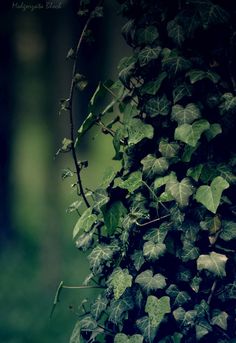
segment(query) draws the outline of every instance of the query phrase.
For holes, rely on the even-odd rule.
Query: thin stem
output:
[[[104,133],[109,133],[113,138],[115,133],[115,132],[107,127],[100,119],[98,122],[97,120],[97,125],[101,126],[103,130]]]
[[[98,286],[71,286],[63,285],[62,288],[69,289],[98,289],[96,288],[102,289],[106,287]]]
[[[150,187],[145,181],[142,181],[142,182],[148,189],[152,195],[154,199],[158,202],[158,198],[151,188]]]
[[[79,51],[87,29],[89,24],[91,20],[91,15],[90,15],[85,24],[79,39],[76,50],[75,56],[72,73],[72,79],[70,89],[68,111],[69,109],[70,130],[70,138],[72,142],[71,150],[74,163],[76,169],[77,177],[77,181],[79,188],[80,193],[85,203],[89,209],[90,205],[86,197],[83,187],[80,173],[81,171],[78,161],[75,148],[74,126],[73,111],[73,97],[75,86],[75,79],[77,64],[78,57]]]
[[[168,215],[163,216],[147,222],[143,223],[138,223],[136,220],[136,224],[141,227],[143,227],[153,223],[157,222],[170,216],[170,214],[166,214]]]
[[[211,301],[216,288],[217,282],[216,280],[215,280],[212,286],[209,297],[208,298],[207,303],[209,306]]]

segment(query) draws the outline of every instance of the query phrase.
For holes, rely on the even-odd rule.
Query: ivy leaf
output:
[[[195,328],[196,332],[196,337],[198,341],[201,340],[201,339],[212,331],[212,328],[210,324],[204,319],[199,321]]]
[[[101,212],[104,205],[106,205],[109,200],[108,194],[107,193],[105,189],[97,189],[94,193],[94,209],[99,212]]]
[[[82,249],[84,251],[88,250],[92,245],[93,241],[93,238],[94,230],[89,231],[91,232],[86,233],[82,233],[78,238],[76,241],[76,246],[78,249]]]
[[[236,239],[236,223],[232,221],[222,221],[222,232],[220,234],[220,238],[227,242],[228,241],[233,240],[231,239]]]
[[[202,280],[200,277],[196,276],[191,280],[191,281],[190,285],[192,289],[195,293],[198,293],[200,288],[200,284]]]
[[[92,226],[96,221],[97,220],[97,216],[94,214],[92,214],[92,208],[87,208],[82,215],[78,220],[73,230],[73,239],[79,234],[83,233],[84,232],[89,232]]]
[[[209,143],[209,141],[210,141],[218,135],[222,133],[222,129],[220,124],[216,123],[212,123],[214,124],[211,124],[209,129],[204,132],[206,133],[204,133]]]
[[[172,20],[167,23],[167,29],[168,35],[173,41],[175,43],[179,46],[181,46],[184,41],[185,40],[183,27],[176,22],[176,20]]]
[[[171,179],[172,181],[172,177],[175,181],[176,179],[176,174],[173,172],[169,173],[171,174],[165,176],[156,178],[154,182],[154,189],[156,190],[162,186],[167,184]]]
[[[107,168],[104,173],[100,187],[103,188],[108,188],[115,177],[116,175],[116,171],[112,168]]]
[[[157,328],[152,326],[151,323],[151,322],[148,316],[144,316],[136,321],[137,326],[141,332],[145,340],[149,343],[153,343],[156,335],[157,329]]]
[[[220,111],[220,112],[222,115],[232,111],[235,110],[236,106],[236,96],[235,96],[231,93],[225,93],[221,98],[222,102],[220,106],[219,105]]]
[[[155,228],[149,229],[145,235],[143,237],[144,241],[145,240],[153,241],[155,243],[163,243],[168,232],[171,226],[172,225],[167,222],[165,222],[161,224],[159,228]]]
[[[170,303],[170,299],[168,296],[164,296],[159,299],[153,295],[149,295],[151,296],[148,296],[147,301],[145,307],[145,312],[148,313],[148,314],[150,321],[151,326],[156,328],[159,326],[163,319],[165,315],[166,314],[171,312]]]
[[[117,300],[118,300],[128,287],[131,287],[132,283],[132,277],[129,273],[128,269],[122,269],[119,267],[115,269],[110,276],[107,282],[109,286],[113,288],[114,295],[114,299]]]
[[[187,178],[185,178],[179,182],[176,177],[172,177],[170,181],[167,182],[166,187],[166,192],[171,194],[173,198],[177,201],[180,206],[181,207],[185,207],[187,206],[189,202],[189,198],[193,193],[193,187],[191,184],[190,180]]]
[[[172,107],[172,111],[171,116],[172,120],[173,120],[177,121],[178,125],[186,124],[190,124],[197,119],[201,117],[200,111],[198,107],[193,103],[189,103],[185,108],[182,106],[177,104]]]
[[[116,335],[114,339],[114,343],[143,343],[143,336],[142,336],[138,334],[133,335],[131,336],[127,336],[127,335],[123,333],[120,333],[116,334]]]
[[[91,315],[96,319],[94,320],[98,320],[105,309],[106,309],[108,304],[108,300],[100,295],[98,297],[92,305],[91,308]]]
[[[76,323],[71,335],[69,343],[80,343],[81,341],[81,328],[80,321],[76,321],[78,322]]]
[[[111,204],[112,205],[106,207],[106,209],[103,208],[102,210],[103,212],[104,222],[106,226],[108,234],[110,235],[114,234],[114,233],[118,226],[119,227],[122,221],[122,218],[127,214],[127,210],[121,201],[115,201],[115,202]]]
[[[159,150],[163,157],[169,158],[173,158],[177,156],[178,154],[179,148],[180,148],[178,143],[174,142],[170,142],[170,144],[167,139],[162,139],[159,144]]]
[[[142,67],[148,64],[149,62],[158,58],[160,54],[161,50],[161,48],[160,47],[154,48],[152,48],[148,46],[147,46],[141,50],[138,55],[138,58],[140,66]]]
[[[180,307],[173,311],[173,315],[177,323],[183,328],[188,328],[193,326],[197,315],[197,311],[195,310],[186,311],[181,307]]]
[[[141,88],[140,86],[140,91],[141,95],[147,94],[152,95],[156,95],[156,94],[159,90],[163,82],[166,78],[167,77],[167,73],[165,72],[161,72],[155,80],[145,83]]]
[[[190,168],[187,170],[187,174],[186,174],[187,176],[192,178],[193,180],[197,182],[199,179],[200,178],[203,167],[203,164],[199,164],[194,167]]]
[[[226,330],[227,330],[227,325],[228,315],[225,311],[215,310],[213,312],[213,316],[211,320],[211,324],[219,326],[221,329]]]
[[[213,217],[209,217],[205,218],[205,220],[200,222],[200,226],[203,230],[207,230],[208,231],[210,235],[215,235],[221,228],[221,221],[218,215],[216,215],[212,218]]]
[[[149,115],[152,119],[152,117],[156,117],[158,115],[166,116],[169,113],[171,104],[169,100],[167,99],[166,95],[161,96],[163,97],[150,98],[146,103],[144,109],[148,116]]]
[[[172,94],[173,96],[173,103],[175,104],[185,97],[187,96],[191,96],[191,88],[188,84],[184,83],[182,84],[181,84],[175,88],[174,89]]]
[[[143,184],[142,181],[142,174],[140,171],[136,171],[132,173],[131,173],[126,180],[122,180],[118,182],[116,182],[116,185],[121,188],[126,189],[127,189],[129,193],[132,193],[139,188]]]
[[[225,267],[226,261],[229,259],[224,255],[213,252],[212,252],[208,255],[200,255],[197,261],[197,269],[201,271],[202,270],[207,270],[211,272],[217,276],[221,278],[225,276],[226,276]]]
[[[200,186],[197,191],[195,197],[197,201],[204,205],[207,209],[213,213],[217,213],[216,212],[220,203],[221,196],[223,191],[229,187],[229,183],[223,178],[221,176],[217,176],[219,177],[214,178],[210,186],[204,185],[205,186]]]
[[[136,33],[136,39],[138,44],[143,45],[141,44],[147,45],[152,44],[159,36],[158,30],[157,30],[156,26],[151,26],[153,25],[149,26],[148,26],[145,28],[138,29]]]
[[[144,139],[145,138],[152,139],[154,134],[154,128],[149,124],[145,124],[142,120],[138,119],[132,119],[130,122],[130,124],[127,129],[128,131],[128,144],[130,145],[134,145],[138,143]]]
[[[85,134],[85,133],[89,131],[91,127],[95,124],[98,119],[99,118],[92,113],[89,113],[88,115],[83,122],[78,130],[77,134],[76,143],[78,145],[80,143],[81,139]]]
[[[183,262],[188,262],[188,261],[197,259],[199,256],[200,255],[199,248],[197,247],[192,243],[188,241],[184,241],[183,247],[181,253],[181,258]]]
[[[135,250],[135,252],[131,255],[131,259],[132,259],[136,270],[139,271],[143,264],[144,264],[145,260],[143,256],[143,254],[142,250]]]
[[[176,285],[172,284],[171,284],[166,291],[166,294],[170,297],[173,302],[173,306],[177,306],[178,307],[183,305],[191,301],[191,298],[188,293],[184,291],[180,291]]]
[[[143,247],[143,253],[145,258],[146,256],[147,260],[156,260],[164,254],[166,250],[166,248],[165,244],[161,243],[156,243],[149,241],[145,243]]]
[[[210,25],[215,24],[224,23],[228,21],[229,17],[229,15],[222,7],[211,2],[209,2],[203,1],[205,2],[201,2],[201,4],[199,7],[199,11],[203,24],[204,28],[208,28]]]
[[[176,54],[176,52],[172,51],[169,55],[164,57],[162,61],[162,65],[164,70],[165,70],[174,76],[180,73],[180,72],[188,70],[191,66],[191,62],[188,60]]]
[[[124,294],[122,297],[117,300],[113,300],[111,301],[111,305],[109,311],[109,321],[110,321],[116,325],[122,322],[124,316],[126,312],[134,308],[134,303],[131,297],[127,295]]]
[[[208,121],[203,119],[201,120],[195,121],[192,125],[188,124],[184,124],[179,126],[175,129],[175,139],[183,142],[191,146],[192,147],[196,147],[197,144],[203,132],[209,129],[210,125]]]
[[[220,76],[216,73],[210,70],[208,71],[206,71],[195,69],[191,70],[185,75],[190,77],[189,78],[192,85],[199,81],[204,79],[208,79],[214,83],[218,83],[220,79]]]
[[[151,179],[155,176],[158,175],[163,175],[168,169],[169,165],[167,159],[164,157],[157,158],[154,156],[150,154],[145,157],[145,158],[141,160],[141,164],[143,165],[143,173],[146,178]]]
[[[129,82],[132,75],[133,71],[135,67],[136,59],[134,56],[128,56],[130,57],[126,57],[122,58],[118,66],[119,74],[119,78],[123,84],[129,88]]]
[[[218,173],[219,171],[221,177],[222,176],[228,183],[233,185],[236,184],[236,176],[232,171],[232,170],[229,165],[222,164],[218,164],[216,167]]]
[[[111,261],[114,254],[114,250],[109,246],[103,245],[97,245],[88,256],[89,263],[92,270],[94,274],[96,274],[100,272],[102,268],[104,263],[107,262]]]
[[[142,288],[145,292],[149,293],[152,291],[165,288],[166,284],[166,278],[161,274],[155,274],[153,277],[153,273],[152,270],[146,270],[138,275],[135,280],[135,283],[138,283]]]

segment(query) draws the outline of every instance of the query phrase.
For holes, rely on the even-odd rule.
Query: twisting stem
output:
[[[89,209],[90,205],[87,199],[83,188],[80,172],[81,172],[81,168],[79,165],[76,153],[75,146],[74,128],[73,107],[73,98],[75,86],[75,79],[77,64],[78,57],[79,51],[87,29],[89,24],[91,20],[91,15],[90,15],[85,24],[79,39],[76,50],[74,60],[70,90],[68,105],[69,114],[70,126],[70,138],[72,142],[71,149],[73,159],[76,170],[77,176],[77,181],[79,188],[80,193],[85,203]]]

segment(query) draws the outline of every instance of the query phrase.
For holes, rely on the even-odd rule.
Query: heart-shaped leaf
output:
[[[161,322],[166,314],[171,312],[170,303],[170,298],[167,296],[163,296],[163,297],[159,299],[156,297],[152,295],[151,295],[147,297],[147,301],[145,307],[145,312],[149,314],[148,315],[150,320],[151,326],[156,327],[158,327]]]
[[[191,125],[189,124],[183,124],[179,126],[175,129],[175,139],[183,142],[191,146],[192,147],[196,147],[197,144],[203,132],[209,129],[210,125],[208,121],[203,119],[196,121]]]
[[[212,252],[208,255],[200,255],[197,261],[197,269],[200,270],[207,270],[211,272],[217,276],[222,278],[222,277],[226,276],[225,267],[225,265],[228,259],[225,255],[220,254],[218,253]]]
[[[118,300],[128,287],[131,287],[132,283],[132,277],[129,273],[128,269],[122,269],[119,267],[117,268],[116,268],[110,276],[107,282],[109,286],[113,288],[114,295],[114,299],[117,300]]]
[[[170,181],[166,183],[166,193],[170,193],[175,200],[176,200],[181,207],[185,207],[187,206],[189,201],[189,197],[193,194],[193,187],[189,179],[187,178],[185,178],[179,182],[176,177],[172,177]]]
[[[171,116],[172,120],[173,120],[177,121],[178,125],[186,124],[190,124],[195,120],[201,117],[200,111],[197,105],[193,103],[191,103],[184,107],[182,106],[177,104],[172,107],[172,111]]]
[[[196,200],[202,204],[210,211],[215,214],[217,210],[220,203],[222,192],[229,187],[229,183],[223,178],[221,176],[217,176],[219,177],[214,178],[210,186],[205,185],[199,187],[196,193]]]
[[[114,343],[142,343],[143,341],[143,336],[142,336],[138,334],[133,335],[131,336],[127,336],[127,335],[123,333],[119,333],[115,336]]]
[[[153,272],[150,270],[146,270],[138,275],[135,280],[136,283],[140,284],[140,285],[144,291],[145,290],[148,294],[151,291],[159,289],[163,289],[166,285],[166,281],[165,277],[161,274],[155,274],[153,277]]]

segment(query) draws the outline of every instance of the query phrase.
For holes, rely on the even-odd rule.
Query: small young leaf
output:
[[[145,260],[143,256],[143,254],[142,250],[135,250],[135,251],[132,256],[131,254],[131,259],[132,259],[136,270],[139,271],[143,264],[144,264]]]
[[[91,308],[91,315],[96,319],[94,320],[98,320],[102,313],[107,307],[108,303],[108,300],[100,295],[98,297],[92,305]]]
[[[185,75],[188,76],[189,76],[191,84],[194,84],[199,81],[204,79],[208,79],[214,83],[216,83],[219,81],[220,77],[218,74],[210,70],[206,72],[202,70],[194,69],[192,70],[191,70]]]
[[[204,133],[209,143],[209,141],[210,141],[218,135],[222,133],[222,129],[220,125],[221,124],[216,123],[212,123],[214,124],[211,124],[209,129],[204,132],[206,133]]]
[[[133,335],[128,337],[127,335],[122,333],[118,333],[118,335],[117,333],[114,339],[114,343],[143,343],[143,336],[142,336],[138,334]]]
[[[190,96],[191,96],[191,88],[188,84],[184,83],[182,84],[181,84],[175,88],[174,89],[172,94],[173,98],[173,103],[175,104],[185,97]]]
[[[159,144],[159,150],[163,157],[169,158],[173,158],[177,156],[178,152],[180,147],[179,147],[178,143],[174,142],[170,142],[170,144],[167,139],[162,139]]]
[[[166,291],[166,293],[171,299],[173,303],[173,306],[181,306],[191,301],[191,298],[188,293],[184,291],[180,291],[176,285],[172,284],[171,284]]]
[[[168,35],[173,41],[175,43],[179,46],[181,46],[185,39],[184,32],[184,30],[182,26],[178,24],[175,20],[174,20],[167,22],[167,29]]]

